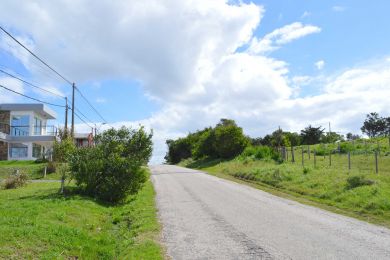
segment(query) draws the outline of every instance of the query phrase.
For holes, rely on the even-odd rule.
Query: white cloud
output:
[[[13,90],[15,91],[23,94],[24,92],[23,84],[19,81],[13,78],[9,77],[0,77],[0,85]],[[1,87],[0,88],[0,103],[10,103],[14,102],[20,98],[21,97],[17,94],[13,93]]]
[[[335,12],[341,12],[345,11],[346,8],[343,6],[336,5],[332,7],[332,10]]]
[[[305,12],[301,15],[301,18],[305,18],[311,16],[311,13],[307,11],[303,11]]]
[[[105,103],[108,101],[104,98],[97,98],[95,101],[98,103]]]
[[[3,2],[0,11],[0,23],[17,31],[21,38],[30,43],[30,47],[66,75],[77,81],[99,82],[106,79],[127,78],[140,82],[146,93],[160,102],[162,108],[149,118],[135,122],[122,121],[110,124],[116,127],[123,125],[136,127],[141,124],[154,129],[154,162],[161,162],[166,150],[165,139],[186,135],[190,131],[213,125],[222,117],[235,119],[245,130],[246,134],[260,136],[275,130],[279,125],[284,129],[298,131],[308,124],[326,125],[329,120],[338,131],[357,131],[366,113],[373,111],[390,114],[388,103],[390,79],[390,62],[378,60],[377,65],[361,66],[321,79],[325,87],[320,94],[303,97],[295,97],[296,87],[312,85],[313,77],[290,75],[287,62],[263,55],[292,41],[322,30],[317,26],[294,23],[275,30],[261,39],[254,38],[253,32],[259,25],[264,9],[254,4],[231,5],[222,0],[193,0],[97,1],[29,1],[21,5],[13,1]],[[40,72],[39,68],[30,57],[16,52],[11,45],[11,49],[34,74]],[[248,52],[238,53],[236,49],[247,44],[252,44]],[[90,131],[85,125],[77,125],[79,131]]]
[[[322,70],[323,69],[325,65],[325,61],[324,60],[320,60],[318,61],[314,64],[315,66],[318,70]]]
[[[279,48],[283,45],[288,43],[292,41],[306,36],[315,33],[321,32],[321,28],[311,25],[304,25],[300,22],[296,22],[285,26],[281,28],[279,28],[259,39],[255,37],[252,40],[249,50],[252,53],[260,54],[269,52],[275,50]]]

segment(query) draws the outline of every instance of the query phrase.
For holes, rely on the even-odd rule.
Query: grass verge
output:
[[[321,163],[321,158],[317,158],[317,167],[309,166],[303,167],[298,163],[286,163],[278,164],[271,160],[251,160],[253,159],[239,160],[235,159],[230,161],[221,162],[217,160],[212,161],[202,164],[194,162],[190,160],[182,162],[182,166],[196,165],[198,167],[191,167],[205,171],[215,176],[227,179],[254,187],[266,191],[275,195],[318,207],[331,211],[360,219],[365,221],[390,227],[390,175],[386,172],[381,174],[367,173],[362,173],[358,171],[350,171],[338,168],[327,167],[325,161]]]
[[[35,161],[0,161],[0,180],[5,179],[10,175],[14,173],[16,169],[18,169],[20,173],[24,173],[27,174],[29,179],[34,180],[46,180],[44,179],[51,180],[60,180],[61,176],[57,173],[53,173],[47,174],[45,178],[44,177],[44,169],[47,164],[48,163],[35,163]]]
[[[0,258],[5,259],[15,258],[20,259],[116,259],[163,259],[163,254],[159,242],[160,226],[157,217],[154,198],[155,194],[151,182],[147,181],[144,186],[137,195],[131,196],[125,204],[117,206],[113,206],[102,204],[90,198],[79,195],[70,195],[66,197],[58,194],[59,183],[31,183],[22,188],[11,190],[0,190]]]

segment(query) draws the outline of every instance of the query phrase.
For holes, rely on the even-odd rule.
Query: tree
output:
[[[198,139],[194,144],[193,154],[194,158],[199,159],[206,157],[213,158],[217,157],[216,144],[215,130],[212,128],[206,128],[198,137]]]
[[[242,128],[238,127],[233,120],[229,120],[229,124],[224,124],[223,118],[220,123],[216,125],[215,132],[215,146],[217,154],[219,158],[231,158],[236,156],[240,154],[245,148],[249,144],[248,140],[244,134]]]
[[[350,132],[346,134],[346,139],[349,141],[355,140],[360,138],[360,136],[356,134],[356,135]]]
[[[362,127],[361,126],[361,131],[366,134],[371,138],[379,136],[387,134],[386,133],[386,126],[387,120],[383,118],[379,117],[379,114],[375,112],[371,112],[373,113],[367,114],[367,115]]]
[[[313,144],[319,143],[322,135],[323,135],[324,131],[324,129],[321,129],[321,126],[317,127],[312,127],[310,124],[309,126],[302,130],[300,135],[302,140],[302,144],[312,145]]]
[[[143,127],[137,130],[123,127],[118,130],[112,128],[104,132],[100,135],[96,137],[96,147],[78,148],[72,157],[71,155],[70,164],[71,174],[76,181],[76,185],[86,193],[101,200],[113,203],[121,202],[130,194],[134,194],[140,189],[147,178],[145,170],[142,166],[146,165],[152,154],[152,133],[146,133]]]
[[[174,140],[170,139],[165,141],[168,147],[167,155],[166,153],[165,159],[168,163],[175,164],[179,163],[181,160],[186,159],[191,157],[192,153],[192,145],[187,138],[180,138],[176,140]]]
[[[299,134],[294,132],[284,132],[284,134],[288,140],[291,146],[297,146],[301,144],[301,138]]]
[[[338,134],[335,132],[327,132],[327,133],[322,135],[321,139],[321,143],[333,143],[337,141],[341,141],[345,139],[344,138],[342,135]]]

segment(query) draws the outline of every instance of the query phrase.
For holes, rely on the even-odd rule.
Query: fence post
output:
[[[291,146],[291,151],[292,161],[294,164],[295,161],[294,152],[294,148],[295,147]]]
[[[302,166],[304,166],[304,151],[303,147],[301,148],[302,152]]]
[[[46,178],[47,170],[47,166],[45,166],[44,169],[44,178]]]
[[[316,168],[316,150],[313,151],[314,161],[314,168]]]
[[[311,159],[310,150],[310,145],[308,145],[308,155],[309,161]]]
[[[375,162],[376,170],[376,174],[378,174],[378,153],[379,152],[375,151]]]
[[[332,159],[331,152],[331,151],[329,151],[329,166],[333,165],[332,164],[332,160],[331,157]]]
[[[351,169],[351,164],[350,151],[348,151],[348,166],[349,172]]]
[[[285,146],[286,152],[286,160],[288,163],[288,150]]]

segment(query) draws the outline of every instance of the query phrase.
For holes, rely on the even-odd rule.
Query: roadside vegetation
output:
[[[182,159],[179,165],[203,170],[217,176],[246,183],[257,188],[263,189],[277,195],[291,198],[368,221],[385,225],[390,227],[390,153],[388,129],[390,124],[384,126],[381,131],[366,130],[379,126],[374,122],[382,119],[381,123],[387,122],[374,113],[370,113],[367,117],[362,128],[363,132],[370,131],[370,138],[366,139],[351,133],[344,137],[335,133],[325,133],[321,127],[308,126],[299,133],[285,132],[279,129],[261,138],[253,138],[247,137],[247,144],[239,154],[226,159],[216,155],[200,157],[196,157],[196,148],[199,144],[192,145],[191,155]],[[202,142],[202,139],[198,139],[193,142]],[[376,159],[379,164],[376,170]],[[366,123],[370,121],[371,127]]]
[[[66,131],[62,133],[60,142],[54,144],[53,162],[2,162],[0,169],[9,174],[3,174],[6,178],[0,192],[0,258],[89,259],[162,259],[162,249],[158,242],[160,227],[157,220],[153,189],[146,166],[152,154],[152,133],[146,133],[143,127],[136,130],[123,127],[119,130],[113,129],[107,130],[96,138],[94,146],[77,149]],[[26,180],[42,178],[44,167],[50,168],[55,179],[61,180],[61,184],[57,182],[30,183]]]
[[[160,227],[157,219],[154,198],[154,189],[148,180],[138,193],[127,198],[126,202],[118,205],[106,204],[79,193],[74,185],[69,186],[67,197],[58,193],[59,183],[31,183],[19,189],[5,190],[0,190],[0,258],[5,259],[162,259],[162,252],[158,240],[160,232]]]

